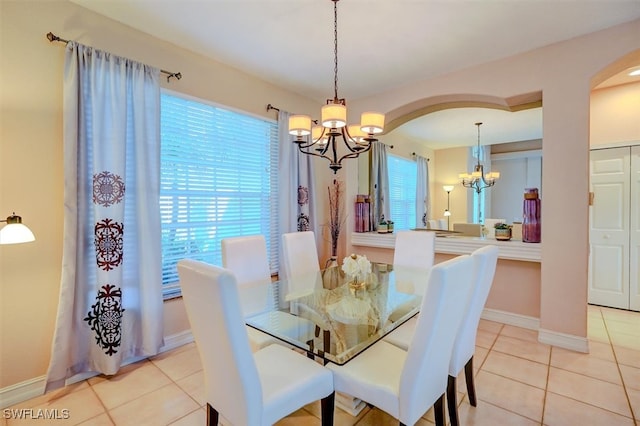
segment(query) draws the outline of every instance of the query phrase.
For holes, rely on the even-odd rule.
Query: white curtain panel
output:
[[[429,216],[429,208],[430,204],[429,193],[429,183],[428,160],[424,157],[416,155],[417,172],[416,197],[416,227],[426,227]]]
[[[370,190],[371,200],[371,219],[376,231],[381,218],[390,219],[390,207],[389,202],[390,198],[389,191],[389,184],[387,160],[387,149],[386,145],[380,142],[373,142],[371,150]]]
[[[95,372],[113,376],[127,358],[156,355],[163,342],[163,314],[159,201],[160,142],[159,125],[160,103],[159,70],[70,41],[66,46],[64,76],[64,134],[65,206],[63,256],[60,297],[51,358],[46,381],[46,392],[65,385],[65,380],[79,373]]]
[[[317,208],[315,189],[315,182],[312,156],[300,153],[297,145],[293,142],[293,138],[288,132],[288,120],[291,113],[281,110],[278,113],[279,154],[279,225],[281,233],[286,233],[300,231],[312,231],[318,236],[316,208]]]

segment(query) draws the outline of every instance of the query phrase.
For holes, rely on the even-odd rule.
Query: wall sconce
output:
[[[453,192],[454,186],[455,185],[443,185],[443,189],[447,192],[447,207],[445,211],[444,212],[444,216],[447,217],[447,226],[448,226],[447,230],[450,230],[450,218],[451,214],[450,209],[450,194],[452,190]]]
[[[18,216],[14,213],[5,220],[0,220],[0,222],[5,222],[8,224],[0,230],[0,244],[15,244],[35,241],[35,237],[31,230],[26,225],[22,224],[22,218]]]

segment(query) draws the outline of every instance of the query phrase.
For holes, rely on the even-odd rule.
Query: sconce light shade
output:
[[[31,242],[35,240],[35,236],[27,226],[23,224],[21,217],[14,214],[13,214],[0,222],[5,222],[8,224],[0,230],[0,244],[13,244]]]

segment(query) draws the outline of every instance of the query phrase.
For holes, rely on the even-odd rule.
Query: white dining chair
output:
[[[234,425],[271,425],[304,406],[321,399],[322,425],[332,425],[335,398],[332,373],[328,369],[296,352],[278,345],[271,345],[252,353],[247,335],[244,331],[244,321],[235,276],[231,271],[195,260],[188,259],[177,262],[184,303],[204,370],[205,382],[205,396],[207,404],[207,425],[218,425],[219,414]]]
[[[449,370],[449,381],[447,391],[448,406],[450,419],[452,426],[458,426],[456,379],[463,368],[465,372],[466,386],[470,404],[475,407],[477,405],[475,389],[473,365],[473,358],[475,351],[475,345],[479,321],[491,288],[495,273],[499,251],[497,246],[485,246],[474,251],[471,256],[475,263],[475,283],[469,305],[454,344]]]
[[[302,276],[311,274],[320,270],[314,231],[303,231],[301,232],[282,233],[282,246],[283,256],[282,263],[285,277]]]
[[[404,266],[428,270],[433,266],[435,254],[435,232],[425,231],[415,231],[403,230],[396,233],[393,263],[394,266]],[[413,292],[417,294],[422,294],[425,288],[416,288]]]
[[[294,293],[306,290],[313,290],[316,295],[322,292],[322,288],[317,288],[317,280],[320,270],[314,231],[302,231],[298,232],[284,233],[281,238],[283,255],[281,260],[281,264],[284,274],[285,281],[290,283],[286,291]],[[315,336],[319,337],[322,330],[323,351],[330,351],[330,327],[326,319],[310,306],[304,303],[304,298],[297,298],[292,307],[299,315],[312,321],[315,325]],[[293,284],[298,284],[294,289]]]
[[[476,406],[476,398],[473,371],[473,358],[478,325],[485,304],[493,282],[499,250],[496,246],[485,246],[474,251],[471,256],[474,262],[474,283],[469,305],[454,344],[449,369],[449,374],[447,390],[447,398],[449,415],[452,426],[459,424],[457,410],[456,378],[464,367],[468,395],[471,406]],[[385,341],[405,350],[410,349],[416,330],[414,323],[408,321],[385,337]]]
[[[267,294],[267,287],[263,284],[271,282],[271,277],[267,253],[266,242],[263,235],[252,235],[226,238],[221,241],[222,259],[223,267],[232,271],[236,278],[238,286],[251,288],[251,292],[242,299],[242,306],[245,317],[254,317],[266,313],[261,321],[275,321],[279,323],[282,331],[288,336],[295,340],[306,342],[313,341],[314,324],[309,320],[275,309],[279,301]],[[247,331],[251,345],[254,351],[274,343],[286,344],[280,340],[249,326],[245,326]]]
[[[378,342],[344,365],[329,364],[326,366],[334,372],[334,391],[345,393],[361,399],[379,408],[399,420],[400,424],[414,425],[433,404],[437,425],[445,425],[444,399],[453,343],[461,323],[471,291],[473,276],[473,261],[470,256],[462,255],[434,266],[429,276],[429,284],[421,306],[421,313],[417,322],[415,336],[407,352],[385,341]]]

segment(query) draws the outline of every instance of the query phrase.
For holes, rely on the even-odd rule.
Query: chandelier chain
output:
[[[334,100],[338,100],[338,39],[337,16],[337,0],[333,0],[334,4]]]

